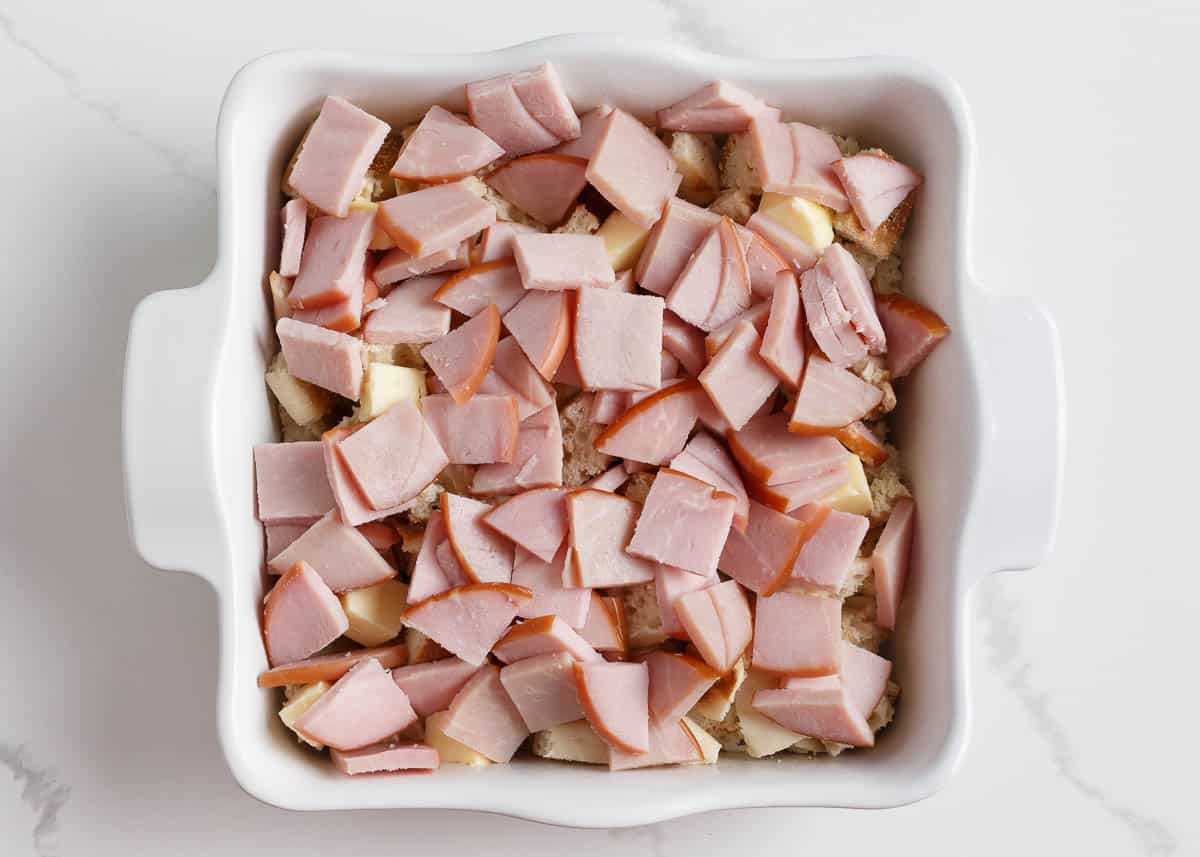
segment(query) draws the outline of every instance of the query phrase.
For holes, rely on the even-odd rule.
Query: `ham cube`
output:
[[[691,256],[669,294],[666,304],[667,308],[684,320],[704,331],[712,331],[749,308],[751,302],[750,277],[743,248],[732,221],[723,217]]]
[[[554,390],[541,375],[526,355],[514,336],[508,336],[498,342],[493,360],[493,372],[486,376],[480,390],[484,392],[497,392],[501,389],[518,396],[520,400],[519,415],[522,422],[555,402]],[[489,389],[494,384],[498,389]]]
[[[278,272],[281,277],[296,277],[300,270],[301,256],[307,228],[307,203],[302,199],[291,199],[284,205],[281,214],[283,233]]]
[[[589,723],[600,737],[611,747],[631,754],[644,753],[649,750],[649,711],[648,706],[649,672],[645,663],[599,662],[575,663],[574,668],[578,694]]]
[[[346,217],[351,202],[361,186],[369,165],[388,134],[388,125],[337,95],[325,98],[320,112],[301,144],[300,151],[287,180],[295,192],[321,211],[339,217]]]
[[[326,478],[332,488],[339,515],[344,523],[357,528],[370,522],[402,512],[411,506],[412,500],[384,509],[374,509],[358,486],[338,451],[338,443],[355,432],[351,428],[335,428],[323,433],[321,442]]]
[[[447,651],[474,665],[483,664],[492,647],[498,641],[523,605],[533,598],[529,589],[506,583],[485,583],[461,586],[438,594],[411,606],[405,614],[405,624],[420,631]]]
[[[421,257],[442,249],[457,248],[460,243],[495,222],[495,208],[486,202],[463,182],[451,182],[400,195],[381,202],[376,212],[376,221],[400,249],[416,257]]]
[[[547,63],[532,69],[467,84],[465,94],[471,122],[503,147],[507,154],[514,157],[546,149],[579,137],[581,132],[580,122],[571,105],[555,68]]]
[[[787,430],[801,434],[827,434],[863,418],[877,407],[882,400],[883,394],[881,390],[847,369],[837,367],[820,356],[813,355],[807,364],[793,408]]]
[[[615,282],[615,276],[602,239],[594,235],[559,233],[521,233],[513,239],[514,256],[525,289],[552,290],[575,289],[586,287],[607,288]]]
[[[899,294],[881,295],[876,300],[876,309],[887,338],[888,348],[887,358],[889,371],[894,378],[904,377],[926,358],[949,333],[949,328],[939,316],[927,308]]]
[[[513,583],[530,589],[534,595],[533,600],[521,608],[518,614],[521,618],[530,619],[551,615],[559,617],[574,629],[584,628],[588,618],[591,601],[591,591],[583,588],[566,588],[563,584],[563,576],[568,549],[564,543],[549,563],[518,547],[512,578]]]
[[[787,431],[788,418],[786,414],[778,413],[755,418],[728,436],[729,448],[743,471],[749,477],[768,486],[782,485],[837,471],[840,476],[846,460],[846,451],[834,438],[798,436]]]
[[[485,524],[534,555],[544,563],[549,563],[554,560],[566,536],[567,526],[565,501],[566,491],[560,488],[543,488],[524,491],[491,510],[482,518]]]
[[[705,347],[705,338],[702,331],[681,319],[669,310],[663,313],[663,349],[675,357],[687,375],[695,377],[703,370],[708,358]]]
[[[796,511],[795,516],[802,521],[812,521],[815,517],[814,528],[806,538],[793,566],[791,577],[809,587],[836,595],[843,588],[870,524],[867,518],[823,506],[807,505]]]
[[[618,464],[603,473],[584,483],[581,487],[610,492],[615,492],[627,482],[630,475],[623,464]]]
[[[673,196],[666,204],[662,217],[651,230],[634,271],[637,282],[645,291],[664,296],[668,294],[691,257],[711,231],[720,221],[720,215]]]
[[[529,733],[520,712],[513,703],[500,680],[500,669],[488,663],[478,671],[455,697],[448,710],[448,715],[442,727],[444,734],[495,762],[503,763],[509,761]]]
[[[623,656],[628,652],[629,642],[622,599],[618,596],[602,596],[589,589],[580,589],[590,595],[589,609],[584,625],[579,630],[580,635],[597,651],[614,653]]]
[[[749,604],[742,589],[736,581],[730,580],[679,597],[674,605],[677,616],[689,638],[709,666],[723,674],[729,672],[750,643],[752,635],[752,623]]]
[[[541,223],[551,226],[561,223],[567,216],[587,183],[586,175],[587,159],[554,153],[531,154],[507,162],[488,175],[485,181],[511,203]]]
[[[759,355],[789,390],[798,387],[806,366],[806,354],[799,286],[795,275],[789,272],[782,272],[777,278],[766,328],[762,336]]]
[[[446,455],[414,402],[403,398],[382,414],[338,443],[338,453],[372,508],[383,509],[393,507],[413,499],[431,483],[448,463]]]
[[[476,249],[474,260],[475,264],[503,259],[512,259],[514,254],[513,241],[516,235],[523,233],[536,232],[535,228],[523,224],[505,221],[498,221],[485,230]]]
[[[759,597],[756,603],[752,662],[755,669],[778,674],[807,677],[836,675],[840,664],[841,628],[841,600],[788,591],[782,591],[768,597]]]
[[[750,124],[748,131],[754,167],[765,191],[793,195],[819,203],[840,212],[849,210],[849,202],[832,165],[841,159],[841,152],[832,134],[799,122],[786,123],[759,115]]]
[[[565,653],[574,660],[583,661],[601,660],[600,655],[573,629],[560,616],[546,615],[515,624],[493,647],[492,654],[503,663],[510,664],[528,658],[546,654]]]
[[[755,234],[746,250],[747,265],[750,274],[751,292],[760,299],[771,300],[778,275],[792,270],[791,266],[772,243],[761,235]]]
[[[478,495],[511,494],[533,488],[561,486],[563,475],[563,449],[561,425],[557,409],[551,404],[519,424],[516,449],[511,464],[484,464],[477,469],[471,484],[471,492]]]
[[[458,405],[448,393],[423,397],[421,407],[423,417],[452,464],[482,464],[498,462],[511,462],[516,450],[518,431],[518,399],[514,396],[500,396],[476,394],[465,405]]]
[[[511,544],[482,523],[483,516],[492,510],[490,506],[477,500],[448,492],[442,495],[440,499],[448,541],[454,556],[472,582],[483,583],[508,582],[511,578],[514,558]]]
[[[325,216],[317,218],[310,227],[298,273],[288,296],[288,304],[294,310],[314,310],[349,301],[357,291],[360,301],[364,282],[364,268],[367,246],[373,230],[374,214],[370,211],[355,211],[344,217]]]
[[[866,272],[852,254],[839,244],[833,244],[823,252],[819,266],[827,276],[833,280],[842,303],[848,313],[851,327],[863,341],[871,354],[881,354],[887,350],[886,335],[877,313],[875,298]]]
[[[720,414],[734,430],[742,429],[778,388],[778,378],[758,353],[762,341],[753,325],[744,321],[739,323],[733,332],[713,357],[698,379]]]
[[[760,240],[784,262],[786,268],[798,273],[808,270],[818,263],[820,255],[818,250],[807,243],[802,237],[775,218],[760,211],[752,215],[746,223],[746,227],[754,232]]]
[[[469,317],[475,317],[492,303],[501,314],[507,313],[526,296],[516,264],[512,258],[504,258],[469,266],[450,277],[433,296],[434,300]]]
[[[265,558],[268,560],[272,559],[285,549],[309,528],[310,524],[264,524],[265,538]]]
[[[433,296],[442,286],[446,278],[439,275],[413,277],[389,292],[384,304],[369,315],[363,329],[363,338],[368,343],[388,345],[433,342],[450,332],[451,309],[434,301]]]
[[[781,111],[767,105],[760,99],[743,89],[725,81],[716,81],[705,86],[683,99],[657,112],[657,124],[660,129],[668,130],[725,134],[745,131],[756,116],[778,120]]]
[[[391,176],[410,181],[434,183],[458,180],[480,170],[504,154],[503,149],[479,129],[438,105],[434,105],[427,112],[406,142],[390,172]]]
[[[662,216],[664,207],[678,189],[681,179],[670,151],[647,127],[623,110],[614,109],[609,115],[587,169],[587,180],[618,210],[639,227],[647,230]]]
[[[499,312],[493,303],[477,315],[442,337],[420,349],[421,356],[458,404],[465,404],[476,392],[493,361],[501,327]]]
[[[256,485],[258,519],[268,524],[312,524],[334,507],[334,498],[325,471],[321,444],[317,442],[263,443],[253,449]]]
[[[409,253],[398,248],[389,249],[379,260],[374,273],[376,282],[381,286],[389,286],[413,278],[425,275],[433,275],[449,271],[459,270],[469,265],[469,241],[464,241],[456,247],[444,248],[420,257],[415,257]]]
[[[446,709],[461,689],[475,674],[479,668],[456,657],[448,657],[422,663],[418,663],[393,669],[391,675],[397,686],[405,693],[418,716],[423,717]]]
[[[906,579],[908,575],[911,549],[915,527],[915,504],[911,498],[901,498],[895,504],[871,556],[872,567],[875,575],[876,608],[876,624],[891,631],[895,629],[897,613]]]
[[[395,576],[396,572],[362,534],[354,527],[344,523],[336,511],[331,511],[268,563],[268,569],[282,574],[300,561],[310,565],[333,591],[338,593],[366,587]]]
[[[602,390],[595,393],[589,412],[589,420],[600,425],[608,425],[616,421],[629,406],[631,393],[608,390]]]
[[[869,151],[833,162],[832,169],[843,186],[852,208],[860,224],[869,232],[877,230],[922,181],[922,176],[911,168],[893,159],[880,151]]]
[[[686,474],[707,483],[717,489],[734,497],[733,527],[744,530],[748,520],[749,498],[737,467],[723,445],[709,434],[702,431],[696,433],[681,452],[670,461],[669,466],[672,470]]]
[[[337,769],[348,775],[391,772],[412,770],[425,771],[437,770],[440,764],[439,756],[437,750],[425,744],[409,744],[379,743],[356,750],[342,751],[331,749],[330,754],[331,761]]]
[[[648,654],[645,659],[649,672],[649,707],[652,720],[659,723],[673,723],[686,715],[705,693],[721,676],[700,660],[685,654],[657,650]]]
[[[562,144],[555,149],[556,153],[588,160],[592,157],[599,142],[600,137],[606,127],[606,120],[614,108],[608,104],[601,104],[579,118],[580,124],[580,134],[574,139]]]
[[[707,399],[698,382],[687,380],[669,385],[633,405],[596,437],[595,448],[605,454],[619,456],[631,461],[654,465],[665,464],[682,451]]]
[[[294,723],[295,730],[308,739],[341,751],[358,749],[383,740],[411,725],[418,719],[405,694],[392,680],[388,672],[374,658],[361,661],[348,671]]]
[[[465,573],[452,579],[446,573],[438,559],[438,549],[447,544],[443,515],[440,510],[431,516],[425,528],[419,552],[413,564],[407,601],[411,606],[454,587],[468,583]]]
[[[304,562],[298,562],[282,576],[268,594],[264,605],[263,632],[269,662],[273,666],[302,660],[335,640],[348,629],[349,623],[337,598],[313,568]]]
[[[653,296],[625,294],[590,288],[580,290],[577,295],[574,332],[575,358],[585,388],[636,391],[656,390],[661,382],[661,355],[663,300]]]
[[[770,301],[762,301],[752,306],[729,321],[709,333],[704,342],[706,355],[710,357],[716,354],[725,343],[736,328],[743,322],[749,322],[760,336],[764,333],[769,320],[770,306]]]
[[[753,699],[753,708],[787,729],[800,734],[860,747],[874,746],[874,736],[865,718],[856,710],[847,690],[835,676],[818,679],[804,679],[803,687],[758,690]]]
[[[808,522],[797,520],[754,501],[750,501],[748,520],[744,533],[733,530],[729,533],[719,560],[720,569],[756,594],[770,595],[784,585],[790,578],[795,561],[812,529]]]
[[[289,684],[306,684],[314,682],[332,682],[337,680],[360,661],[370,658],[376,659],[385,669],[396,667],[407,662],[409,655],[408,648],[403,644],[392,644],[377,647],[363,648],[333,654],[316,656],[304,660],[283,664],[260,673],[257,682],[260,688],[282,687]]]
[[[572,298],[566,291],[530,291],[511,309],[503,317],[504,324],[541,376],[548,381],[552,380],[560,365],[571,342]]]
[[[665,765],[696,764],[704,761],[704,753],[696,736],[681,718],[672,722],[651,722],[648,734],[648,750],[644,753],[629,753],[613,746],[608,747],[609,771],[627,770]]]
[[[633,535],[640,508],[638,504],[621,495],[588,489],[570,493],[566,499],[570,538],[578,585],[586,587],[617,587],[649,582],[654,579],[655,563],[629,554],[624,549]]]
[[[363,370],[362,341],[354,337],[290,318],[281,318],[275,326],[289,373],[293,376],[352,400],[357,400],[361,389]]]
[[[530,732],[535,732],[584,718],[584,713],[576,688],[573,666],[576,660],[565,651],[530,657],[510,664],[500,669],[500,681]]]
[[[714,586],[721,581],[715,572],[707,578],[665,565],[659,565],[656,571],[655,585],[656,591],[656,602],[659,609],[663,631],[667,636],[678,639],[687,639],[687,635],[675,609],[676,602],[684,595]]]
[[[839,676],[855,709],[865,718],[869,718],[885,693],[892,669],[892,662],[870,651],[843,640],[841,646],[841,664]],[[787,688],[794,682],[806,681],[804,679],[788,679],[782,687]]]
[[[633,536],[627,547],[628,553],[708,577],[716,571],[718,559],[732,523],[736,502],[734,496],[692,476],[666,468],[659,471],[644,502]]]

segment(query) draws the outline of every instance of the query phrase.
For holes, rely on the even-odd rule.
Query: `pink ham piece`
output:
[[[362,341],[354,337],[290,318],[282,318],[277,322],[276,331],[289,373],[295,377],[352,400],[357,400],[361,387],[363,371]]]
[[[594,395],[589,413],[589,420],[594,423],[608,425],[616,421],[623,412],[629,407],[631,394],[625,392],[608,390],[600,390]]]
[[[607,255],[603,239],[595,235],[559,233],[522,233],[513,238],[514,255],[524,288],[544,290],[575,289],[585,287],[607,288],[613,284],[615,276]]]
[[[649,653],[645,658],[649,673],[649,707],[652,720],[661,723],[673,723],[686,715],[707,690],[715,684],[720,675],[703,662],[686,654],[656,650]]]
[[[404,691],[417,715],[423,717],[446,709],[461,689],[479,669],[478,665],[472,665],[456,657],[449,657],[423,663],[414,664],[393,669],[391,675],[397,686]]]
[[[803,332],[799,286],[795,276],[789,272],[783,272],[778,275],[767,325],[758,354],[786,386],[793,388],[798,386],[805,369],[806,353]]]
[[[371,507],[337,450],[338,444],[346,437],[352,434],[354,430],[349,428],[335,428],[324,433],[321,440],[326,478],[333,491],[339,514],[343,522],[354,527],[359,527],[370,522],[402,512],[409,508],[414,501],[410,500],[395,506],[377,510]]]
[[[447,492],[442,494],[440,500],[448,541],[455,557],[473,583],[503,583],[511,580],[514,558],[512,545],[483,524],[483,516],[491,511],[491,506],[474,499]]]
[[[806,524],[752,500],[749,505],[749,517],[744,533],[734,530],[729,533],[719,560],[720,569],[748,589],[760,595],[770,595],[788,581],[795,561],[811,528]]]
[[[731,452],[746,475],[768,486],[780,485],[836,471],[843,481],[842,471],[846,460],[846,450],[831,437],[814,437],[798,436],[787,431],[788,418],[785,413],[757,417],[749,422],[740,430],[730,433],[727,438]]]
[[[376,521],[354,526],[359,530],[375,549],[386,555],[391,549],[402,542],[402,538],[394,526]]]
[[[434,183],[458,180],[478,171],[503,155],[504,150],[479,129],[438,105],[430,108],[407,140],[390,172],[391,176],[411,181]]]
[[[581,132],[578,137],[559,146],[554,151],[559,154],[590,160],[606,127],[606,121],[614,108],[608,104],[602,104],[580,117]]]
[[[319,210],[338,217],[345,217],[372,160],[384,141],[389,129],[388,125],[338,96],[329,96],[324,101],[319,114],[302,142],[298,156],[287,180],[296,192]]]
[[[348,620],[337,598],[316,572],[307,563],[299,562],[282,576],[268,594],[264,605],[263,632],[269,663],[273,666],[302,660],[340,637],[349,627]]]
[[[433,771],[439,768],[440,758],[436,749],[424,744],[404,744],[380,743],[350,751],[341,751],[331,748],[330,757],[333,765],[342,772],[348,775],[416,770],[421,771]]]
[[[658,473],[649,490],[635,528],[635,532],[626,549],[630,554],[673,566],[706,577],[716,572],[718,559],[732,523],[736,502],[734,496],[692,476],[663,467]]]
[[[427,487],[448,463],[446,455],[413,400],[404,399],[391,406],[383,413],[338,443],[337,451],[370,506],[378,510],[390,508],[411,500]]]
[[[344,300],[314,309],[296,309],[291,312],[291,317],[297,321],[316,325],[340,332],[350,332],[356,330],[361,326],[365,302],[368,298],[368,291],[372,300],[378,296],[378,286],[373,277],[374,260],[364,255],[362,275],[360,279],[350,287],[350,293]]]
[[[661,385],[661,356],[663,299],[655,296],[626,294],[586,287],[577,292],[574,331],[574,357],[585,388],[636,391],[655,390]]]
[[[503,316],[503,323],[542,377],[548,381],[552,380],[560,365],[571,342],[572,299],[569,293],[562,291],[530,291],[524,295],[518,303]]]
[[[525,658],[500,669],[500,681],[530,732],[544,730],[560,724],[582,719],[585,715],[576,690],[573,666],[576,660],[564,651]]]
[[[564,220],[587,183],[586,177],[587,159],[554,153],[540,153],[526,156],[507,162],[488,175],[485,181],[506,199],[539,222],[551,226],[557,225]]]
[[[258,519],[269,524],[311,524],[327,513],[334,506],[334,497],[325,473],[321,444],[317,442],[263,443],[253,449],[256,485]]]
[[[894,379],[906,376],[933,351],[936,346],[949,334],[950,329],[939,316],[927,308],[899,294],[880,295],[876,300],[876,309],[886,335],[888,347],[887,358],[889,371]]]
[[[343,592],[369,586],[395,576],[396,572],[362,534],[354,527],[344,523],[335,511],[331,511],[268,563],[268,569],[282,574],[300,561],[311,566],[334,592]]]
[[[845,688],[853,706],[864,718],[869,718],[885,694],[893,663],[870,651],[843,640],[841,644],[841,664],[839,674],[840,681]],[[810,679],[786,679],[782,688],[793,688]]]
[[[634,461],[655,465],[666,464],[682,450],[696,422],[706,396],[697,381],[684,380],[665,387],[632,406],[596,437],[595,448],[601,452]]]
[[[376,211],[376,221],[401,250],[419,258],[445,248],[456,248],[463,241],[495,222],[495,208],[486,202],[463,182],[451,182],[400,195],[381,202]]]
[[[500,638],[523,605],[532,599],[532,593],[526,588],[506,583],[485,583],[462,586],[442,592],[409,607],[404,616],[405,625],[415,628],[447,651],[474,665],[483,664],[492,647]]]
[[[550,561],[546,562],[519,547],[516,551],[512,583],[529,588],[534,594],[533,600],[522,607],[518,613],[519,617],[529,619],[550,615],[558,616],[574,629],[582,629],[587,623],[591,601],[591,591],[583,588],[566,588],[563,584],[563,575],[569,548],[564,544]]]
[[[649,711],[648,707],[649,671],[644,663],[601,662],[575,663],[574,668],[578,695],[589,722],[598,735],[611,747],[631,754],[646,753],[649,749]]]
[[[476,392],[493,361],[501,327],[500,314],[494,304],[490,304],[475,316],[439,339],[423,347],[419,353],[458,404],[465,404]]]
[[[459,566],[455,565],[448,569],[444,568],[438,558],[438,552],[449,550],[452,558],[452,551],[449,547],[445,529],[443,515],[440,510],[431,516],[426,526],[419,551],[412,568],[407,600],[410,605],[419,603],[433,596],[469,582]]]
[[[671,153],[652,131],[623,110],[614,108],[607,119],[587,168],[586,178],[603,197],[638,227],[648,229],[662,216],[664,205],[673,198],[681,180]]]
[[[611,746],[608,750],[609,771],[617,771],[666,765],[693,764],[703,761],[703,752],[697,740],[685,722],[681,719],[671,722],[652,722],[649,727],[648,738],[649,749],[644,753],[629,753]]]
[[[294,277],[299,274],[303,248],[307,226],[307,203],[302,199],[291,199],[284,205],[281,214],[283,232],[278,273],[283,277]]]
[[[522,422],[556,401],[554,390],[539,373],[522,350],[514,336],[508,336],[498,342],[493,360],[493,367],[480,388],[480,392],[497,393],[501,391],[518,396],[520,418]]]
[[[849,370],[835,366],[820,356],[813,355],[807,362],[788,426],[789,431],[800,434],[826,434],[861,419],[876,408],[882,400],[882,391]]]
[[[792,569],[791,578],[809,587],[836,594],[842,589],[870,524],[868,518],[821,506],[805,505],[793,514],[799,521],[813,524],[813,530],[807,537]]]
[[[618,596],[601,596],[588,589],[579,590],[590,594],[589,610],[584,624],[579,630],[580,635],[597,651],[611,653],[623,657],[628,651],[628,635],[622,599]]]
[[[449,394],[426,395],[421,401],[421,409],[425,420],[451,464],[482,464],[498,462],[511,462],[515,453],[519,426],[517,397],[476,394],[465,405],[457,405]]]
[[[490,305],[495,305],[501,315],[509,311],[526,295],[516,263],[510,258],[476,264],[459,271],[445,281],[433,296],[434,300],[469,317],[474,317]]]
[[[641,507],[632,500],[617,494],[589,489],[582,489],[568,494],[566,501],[569,529],[569,542],[571,546],[577,585],[585,587],[619,587],[654,581],[655,563],[627,554],[624,549],[632,536]]]
[[[409,656],[407,647],[402,644],[391,644],[377,647],[356,649],[334,654],[316,656],[305,660],[284,664],[260,673],[257,682],[259,688],[281,687],[290,684],[304,684],[319,681],[334,682],[355,665],[363,660],[370,658],[376,659],[384,668],[392,668],[406,663]]]
[[[516,451],[510,464],[487,464],[479,467],[471,484],[471,493],[479,495],[512,494],[528,489],[561,486],[563,475],[563,446],[561,425],[557,408],[548,406],[519,424]]]
[[[756,116],[778,120],[781,111],[767,105],[760,99],[743,89],[725,81],[717,81],[709,84],[678,102],[657,111],[657,124],[660,129],[704,133],[728,134],[745,131]]]
[[[868,353],[866,345],[856,333],[850,322],[851,316],[838,291],[836,283],[821,264],[803,273],[801,280],[801,294],[807,326],[816,344],[833,365],[843,368],[848,367],[866,358]]]
[[[664,349],[661,355],[661,378],[663,382],[675,380],[681,377],[681,367],[678,360],[668,351]]]
[[[876,622],[880,627],[890,630],[895,630],[897,613],[906,579],[908,575],[912,542],[915,529],[915,504],[911,498],[901,498],[895,504],[871,556],[871,561],[875,576],[876,609]]]
[[[551,653],[566,653],[575,661],[594,661],[602,658],[563,618],[552,615],[545,615],[516,624],[493,646],[492,654],[503,663],[510,664],[528,658]]]
[[[788,271],[791,267],[788,262],[772,244],[760,235],[754,234],[746,251],[747,264],[750,276],[751,292],[760,299],[770,300],[773,294],[777,276],[782,272]]]
[[[529,733],[520,712],[513,703],[500,680],[500,668],[489,664],[484,666],[473,676],[456,696],[451,704],[443,728],[446,735],[495,762],[504,763],[510,760]]]
[[[552,65],[544,64],[533,69],[466,84],[466,100],[471,121],[514,157],[546,149],[579,137],[581,132],[580,123],[567,97],[557,73]]]
[[[749,502],[748,495],[736,465],[722,444],[705,432],[698,432],[688,443],[680,454],[669,462],[670,469],[692,476],[734,497],[733,527],[744,530],[747,522]]]
[[[686,374],[694,378],[703,370],[708,358],[705,348],[705,340],[703,332],[680,318],[670,311],[665,311],[663,315],[663,349],[674,356]]]
[[[308,529],[309,524],[264,524],[265,536],[265,558],[268,560],[272,559],[285,549]]]
[[[736,581],[730,580],[680,596],[674,603],[675,612],[685,632],[708,665],[721,674],[727,673],[749,645],[752,637],[752,622],[749,604],[743,591]]]
[[[887,449],[881,440],[862,421],[857,421],[832,432],[833,436],[839,440],[847,450],[860,457],[867,466],[878,467],[885,463],[889,456]]]
[[[751,297],[749,273],[742,245],[731,220],[723,217],[691,256],[668,295],[666,307],[683,320],[705,331],[711,331],[732,319],[750,307]]]
[[[841,600],[788,591],[780,591],[768,597],[759,597],[756,603],[752,662],[755,669],[778,674],[806,677],[836,675],[840,664],[841,630]]]
[[[529,490],[515,496],[488,512],[482,520],[485,524],[546,563],[553,561],[565,539],[567,528],[565,500],[566,490],[559,488],[543,488]]]
[[[764,332],[769,321],[770,301],[764,301],[755,304],[725,324],[717,328],[705,337],[705,350],[708,357],[714,356],[741,322],[750,323],[761,336]]]
[[[805,271],[817,264],[820,254],[795,233],[768,215],[761,212],[755,212],[745,225],[770,247],[772,251],[796,273]]]
[[[445,282],[445,277],[436,275],[411,278],[390,291],[382,306],[370,314],[363,328],[363,339],[369,343],[388,345],[431,342],[449,333],[451,317],[450,309],[434,301],[433,296]]]
[[[436,546],[435,555],[437,563],[450,587],[465,585],[471,582],[467,573],[457,558],[448,538]]]
[[[750,486],[751,495],[759,502],[778,512],[789,513],[805,505],[819,503],[847,483],[847,477],[844,457],[842,466],[795,481],[774,485],[766,485],[753,481]]]
[[[783,123],[778,120],[759,116],[751,122],[748,131],[754,165],[765,191],[794,195],[819,203],[840,212],[847,211],[850,206],[841,184],[832,168],[833,163],[841,159],[841,152],[832,135],[817,128],[797,122]]]
[[[756,692],[752,701],[753,708],[785,728],[800,734],[860,747],[874,746],[874,736],[865,718],[855,709],[853,701],[844,685],[833,676],[823,678],[804,679],[802,686],[777,689],[764,689]]]
[[[585,483],[582,487],[603,491],[614,492],[624,485],[630,475],[621,463],[608,470]]]
[[[634,271],[638,284],[647,291],[664,296],[668,294],[691,257],[711,231],[720,221],[719,215],[676,197],[667,200],[662,217],[651,230]]]
[[[869,232],[877,230],[900,204],[922,181],[922,176],[914,170],[879,151],[868,151],[832,163],[832,170],[842,183],[851,206],[860,224]]]
[[[513,257],[513,240],[517,234],[537,232],[533,227],[518,223],[505,221],[498,221],[485,230],[476,249],[474,261],[475,264],[503,259],[509,259]]]
[[[375,270],[375,279],[380,286],[388,286],[414,277],[457,270],[467,267],[469,263],[469,241],[464,241],[456,247],[444,248],[418,258],[398,248],[388,250],[380,259]]]
[[[758,354],[762,340],[752,324],[743,320],[735,329],[700,374],[698,380],[721,415],[734,430],[741,429],[769,399],[778,387],[779,379]]]
[[[346,301],[363,288],[363,276],[367,245],[371,238],[374,215],[369,211],[355,211],[344,217],[323,216],[313,220],[306,241],[298,274],[288,295],[288,305],[295,310],[318,309]]]
[[[388,672],[374,659],[364,659],[348,671],[297,720],[293,727],[304,737],[337,750],[354,750],[381,741],[411,725],[417,718],[406,695],[392,680]]]
[[[820,267],[833,280],[844,307],[849,314],[851,327],[865,343],[870,353],[875,354],[884,353],[887,349],[885,332],[877,314],[875,299],[869,279],[865,271],[852,254],[841,245],[835,243],[825,250],[821,258]]]

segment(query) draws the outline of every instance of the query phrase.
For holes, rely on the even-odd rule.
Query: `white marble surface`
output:
[[[7,203],[0,215],[4,302],[0,548],[0,641],[6,654],[0,708],[0,780],[0,852],[13,855],[392,853],[601,854],[829,853],[851,842],[857,854],[902,845],[900,853],[1159,855],[1200,853],[1200,816],[1193,807],[1200,743],[1189,717],[1200,701],[1191,646],[1200,594],[1190,514],[1197,469],[1189,441],[1197,413],[1190,333],[1200,308],[1194,271],[1197,119],[1191,91],[1199,74],[1200,9],[1193,0],[967,3],[865,0],[851,4],[740,0],[734,13],[716,0],[611,0],[595,3],[484,4],[444,3],[362,2],[57,3],[24,1],[0,8],[0,181]],[[238,790],[220,759],[213,719],[216,603],[197,579],[155,573],[136,558],[127,542],[119,470],[119,398],[127,316],[143,294],[199,281],[215,256],[213,128],[223,87],[239,65],[262,52],[293,46],[422,51],[484,49],[556,32],[635,27],[715,50],[763,55],[909,53],[957,77],[975,112],[980,154],[974,245],[977,274],[993,290],[1036,293],[1057,312],[1065,353],[1070,425],[1065,504],[1057,551],[1044,568],[982,584],[972,633],[976,730],[961,772],[950,788],[920,805],[884,812],[770,810],[717,814],[623,832],[574,832],[481,815],[401,812],[293,815],[261,805]]]

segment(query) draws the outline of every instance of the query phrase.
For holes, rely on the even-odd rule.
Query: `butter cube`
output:
[[[301,686],[298,691],[291,694],[287,702],[278,713],[281,720],[288,728],[295,732],[294,723],[311,708],[311,706],[332,686],[324,680]],[[308,744],[318,750],[322,750],[325,746],[313,741],[296,731],[297,737],[303,742]]]
[[[296,378],[289,373],[281,353],[273,361],[266,375],[267,385],[289,417],[298,425],[303,426],[316,422],[329,412],[332,402],[328,393],[320,388]]]
[[[394,404],[405,399],[417,401],[426,394],[425,373],[420,370],[378,362],[371,362],[367,364],[363,382],[358,415],[359,421],[365,421],[381,414]]]
[[[758,210],[800,237],[808,245],[819,252],[831,245],[835,239],[830,210],[816,203],[797,197],[774,193],[764,193],[760,202]]]
[[[442,711],[428,716],[425,725],[425,742],[437,750],[442,762],[463,764],[473,766],[484,766],[492,764],[491,760],[445,734],[443,730],[445,723],[449,716],[449,711]]]
[[[847,465],[848,479],[843,485],[819,501],[820,503],[844,512],[861,515],[870,515],[873,509],[872,498],[861,459],[855,455],[849,455]]]
[[[649,230],[640,228],[618,211],[614,211],[604,222],[596,234],[602,238],[614,271],[619,272],[632,267],[636,263],[648,237]]]
[[[338,598],[349,621],[349,627],[344,635],[355,642],[368,647],[380,645],[396,637],[403,627],[402,617],[407,605],[407,586],[398,580],[388,579],[371,586],[342,593]]]

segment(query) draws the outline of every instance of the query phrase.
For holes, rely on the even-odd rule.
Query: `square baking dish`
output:
[[[629,36],[561,36],[482,54],[359,56],[307,51],[269,55],[242,68],[229,86],[218,125],[219,254],[210,276],[195,288],[150,294],[132,318],[125,379],[124,451],[130,526],[135,547],[150,565],[198,574],[217,590],[220,616],[219,730],[227,761],[241,787],[266,802],[293,809],[446,808],[486,811],[571,826],[616,827],[644,824],[707,810],[768,806],[889,807],[927,797],[949,779],[965,747],[970,719],[966,619],[971,586],[991,571],[1032,567],[1044,559],[1052,543],[1060,492],[1064,422],[1060,357],[1055,327],[1046,312],[1029,300],[988,296],[975,285],[968,260],[973,132],[960,91],[943,76],[910,61],[882,57],[828,61],[734,59]],[[279,437],[262,379],[275,339],[262,281],[278,257],[279,175],[325,94],[339,93],[397,127],[416,120],[432,102],[463,109],[463,83],[547,61],[555,63],[579,112],[607,100],[645,116],[714,79],[731,79],[798,119],[884,147],[927,177],[904,244],[905,288],[947,320],[954,333],[904,387],[895,427],[910,470],[920,516],[913,571],[895,636],[896,677],[903,689],[897,717],[873,750],[815,759],[787,753],[763,762],[726,754],[718,765],[621,773],[528,758],[479,770],[450,764],[431,776],[346,777],[308,753],[278,721],[276,694],[261,691],[254,680],[266,664],[258,626],[264,590],[262,528],[255,518],[251,447]]]

